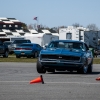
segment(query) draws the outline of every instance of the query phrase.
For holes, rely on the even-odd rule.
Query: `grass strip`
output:
[[[32,62],[30,63],[35,62],[37,61],[37,59],[29,58],[24,58],[26,57],[20,58],[10,57],[8,58],[0,58],[0,62],[28,62],[26,63]]]
[[[7,58],[0,57],[0,62],[28,62],[26,63],[32,62],[30,63],[34,62],[33,63],[37,61],[37,59],[32,58],[20,57],[22,58],[17,58],[14,56],[10,56]],[[100,64],[100,58],[94,58],[93,63],[94,64]]]

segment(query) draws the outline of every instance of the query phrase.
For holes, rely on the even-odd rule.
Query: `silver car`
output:
[[[13,54],[14,53],[14,49],[19,45],[23,43],[31,43],[31,41],[27,39],[22,40],[20,39],[21,40],[16,40],[10,44],[9,49],[10,54]]]
[[[4,41],[3,43],[8,46],[8,51],[10,48],[11,43],[12,45],[12,41]]]

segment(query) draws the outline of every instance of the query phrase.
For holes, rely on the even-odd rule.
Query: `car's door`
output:
[[[1,54],[5,52],[5,47],[3,43],[0,43],[0,52]]]
[[[35,44],[37,45],[34,47],[36,47],[36,51],[39,53],[41,50],[42,49],[40,45],[39,44]]]

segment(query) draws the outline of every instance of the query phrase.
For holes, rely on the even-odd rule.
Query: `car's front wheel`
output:
[[[36,69],[37,67],[37,72],[40,73],[46,73],[46,69],[43,67],[39,61],[40,60],[37,60]]]
[[[88,69],[88,65],[83,65],[82,72],[84,74],[86,74]]]
[[[93,60],[90,65],[89,63],[88,72],[88,73],[92,73],[93,67]]]
[[[88,62],[87,57],[85,60],[84,58],[84,63],[81,67],[77,72],[79,73],[86,74],[88,71]]]
[[[16,55],[16,58],[20,58],[20,56],[18,55]]]
[[[76,71],[81,74],[86,74],[88,70],[88,65],[84,65],[79,69]]]
[[[8,56],[9,52],[7,51],[6,50],[3,56],[3,57],[8,58]]]
[[[33,56],[33,58],[37,58],[38,56],[38,52],[35,52]]]

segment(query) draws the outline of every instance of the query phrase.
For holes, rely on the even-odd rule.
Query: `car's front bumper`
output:
[[[76,70],[82,67],[83,63],[81,62],[73,62],[75,61],[71,62],[61,61],[60,60],[54,61],[46,61],[40,60],[41,64],[46,68],[60,69],[69,70]]]

